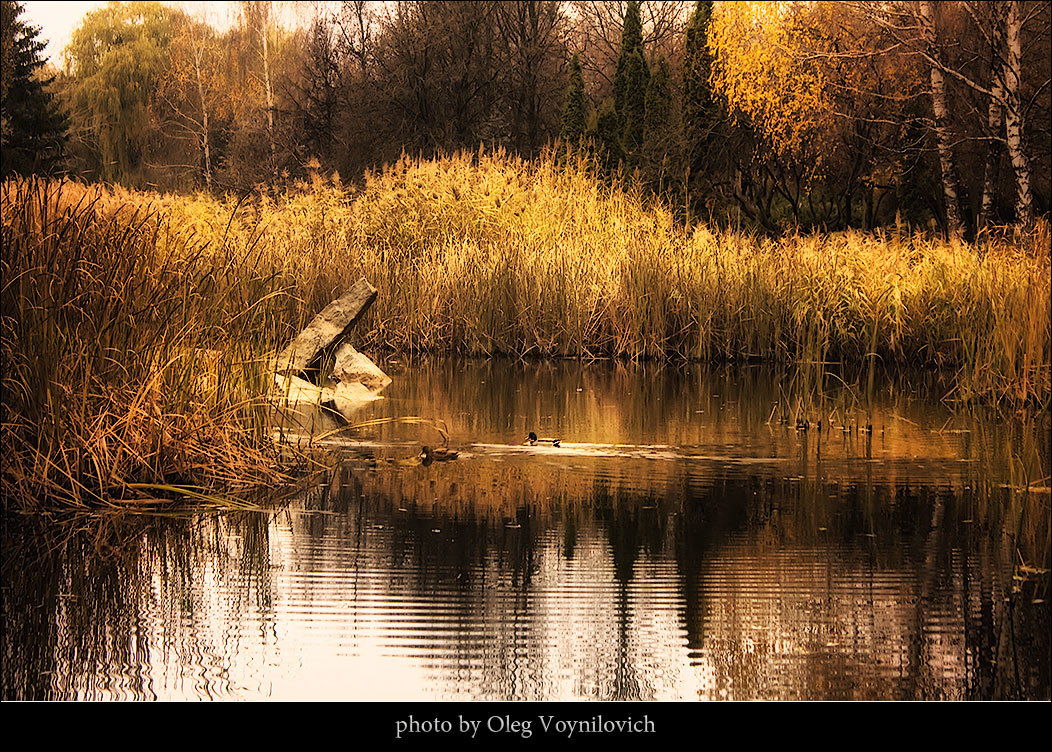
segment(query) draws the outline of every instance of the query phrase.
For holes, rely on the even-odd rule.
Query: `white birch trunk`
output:
[[[952,147],[952,136],[943,75],[942,71],[935,65],[930,65],[931,93],[938,151],[940,163],[946,208],[948,232],[952,235],[960,234],[962,227],[956,171]],[[937,56],[934,14],[931,1],[925,0],[919,3],[920,18],[926,43],[933,58]]]
[[[1004,104],[1003,67],[999,62],[1003,59],[1005,43],[1004,34],[1004,17],[1002,12],[995,12],[990,15],[992,20],[990,32],[991,53],[990,57],[991,63],[990,98],[988,107],[987,134],[989,138],[985,164],[982,198],[978,226],[980,230],[991,223],[999,180],[1001,148],[1000,144],[1003,131]],[[973,15],[975,21],[978,25],[981,21]]]
[[[984,179],[980,214],[978,222],[979,228],[987,226],[991,219],[997,184],[1000,155],[999,143],[996,139],[1001,129],[1003,114],[1002,102],[1003,98],[1003,88],[999,77],[996,73],[991,88],[992,95],[990,99],[988,110],[988,133],[991,139],[988,143],[988,147],[984,172]]]
[[[1025,225],[1033,220],[1033,201],[1029,160],[1023,143],[1024,131],[1024,121],[1019,92],[1022,62],[1021,45],[1021,30],[1023,14],[1022,3],[1016,0],[1009,3],[1006,24],[1006,44],[1007,50],[1005,66],[1005,120],[1008,151],[1016,178],[1017,187],[1016,218],[1017,223]]]

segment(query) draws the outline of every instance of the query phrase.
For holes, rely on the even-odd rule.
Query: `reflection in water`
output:
[[[836,425],[803,433],[770,418],[782,395],[778,379],[758,369],[720,373],[607,364],[426,361],[409,366],[383,365],[397,380],[361,420],[412,415],[443,419],[461,459],[424,467],[411,459],[436,437],[419,424],[386,423],[329,440],[322,454],[334,467],[315,489],[267,514],[219,515],[153,522],[125,534],[131,542],[100,552],[97,532],[54,542],[21,520],[4,520],[4,698],[679,699],[960,699],[1049,696],[1048,506],[1049,430],[1044,424],[993,425],[912,399],[889,384],[876,408],[873,435],[854,430],[856,407],[848,393],[829,395]],[[565,439],[560,449],[519,444],[528,430]]]

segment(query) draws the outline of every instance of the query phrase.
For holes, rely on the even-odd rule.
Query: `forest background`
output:
[[[665,201],[680,217],[768,231],[912,226],[973,235],[989,225],[1027,224],[1050,206],[1050,5],[1045,2],[900,2],[720,3],[548,1],[165,4],[154,2],[111,3],[84,16],[56,68],[42,60],[43,41],[15,1],[3,0],[3,173],[61,174],[144,190],[278,193],[297,180],[319,175],[352,183],[404,154],[425,159],[460,151],[502,151],[531,160],[554,148],[583,151],[603,174]]]

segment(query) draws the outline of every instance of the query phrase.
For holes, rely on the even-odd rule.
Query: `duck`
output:
[[[535,432],[530,431],[527,436],[524,442],[532,446],[539,443],[544,444],[549,444],[555,447],[559,447],[561,444],[561,440],[552,438],[538,438]]]
[[[422,448],[420,458],[423,465],[429,465],[433,462],[438,461],[449,461],[457,459],[459,455],[458,451],[440,447],[433,449],[425,444]]]

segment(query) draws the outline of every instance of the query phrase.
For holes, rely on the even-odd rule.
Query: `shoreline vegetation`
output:
[[[0,186],[3,239],[3,476],[6,508],[26,512],[65,508],[162,509],[175,500],[237,506],[255,490],[290,481],[289,469],[277,463],[266,417],[267,361],[327,303],[364,275],[380,292],[377,301],[355,330],[356,348],[485,356],[657,359],[732,362],[759,360],[803,366],[837,363],[883,369],[918,368],[948,373],[952,389],[947,399],[1048,410],[1050,395],[1050,231],[1042,219],[1026,234],[986,235],[974,244],[901,230],[764,237],[747,232],[682,225],[673,209],[622,185],[603,182],[587,161],[550,154],[532,161],[481,152],[430,160],[403,158],[355,187],[318,174],[284,194],[250,198],[157,194],[71,182],[11,179]]]

